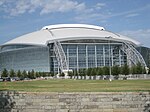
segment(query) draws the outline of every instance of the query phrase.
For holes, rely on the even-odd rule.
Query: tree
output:
[[[49,73],[48,71],[47,76],[50,77],[51,75],[50,71]]]
[[[98,67],[97,74],[98,75],[100,76],[103,75],[103,68],[102,67]]]
[[[0,76],[4,77],[8,77],[9,75],[8,71],[6,71],[8,70],[4,68],[3,72],[2,70],[2,75]]]
[[[129,75],[129,70],[130,72],[129,66],[127,64],[123,64],[125,65],[122,67],[122,74],[127,75]]]
[[[82,68],[83,69],[79,69],[79,74],[81,77],[82,80],[84,76],[84,80],[85,79],[86,73],[86,69]]]
[[[73,71],[74,77],[74,79],[76,75],[78,80],[78,71],[76,70]]]
[[[97,68],[92,68],[91,75],[95,77],[93,78],[96,79],[97,72]]]
[[[119,75],[120,73],[120,69],[118,65],[114,66],[112,68],[112,75]]]
[[[70,76],[71,80],[73,76],[73,72],[72,71],[68,71],[68,76]]]
[[[98,67],[97,75],[100,76],[100,79],[104,78],[103,77],[103,73],[104,75],[103,70],[103,68],[102,67]]]
[[[16,75],[13,69],[12,69],[9,71],[10,77],[15,77]]]
[[[84,79],[86,79],[87,69],[85,68],[83,68],[83,73]]]
[[[40,76],[39,72],[36,72],[35,75],[36,78],[40,77]]]
[[[146,68],[145,67],[141,67],[143,68],[142,71],[143,74],[146,74]]]
[[[54,76],[54,72],[52,72],[50,73],[53,78]]]
[[[148,74],[150,74],[150,66],[148,66]],[[150,61],[149,60],[149,62],[150,62]],[[149,65],[150,65],[150,64],[149,63]]]
[[[120,77],[118,76],[120,73],[120,67],[117,65],[116,65],[112,67],[112,75],[114,75],[114,79],[118,79]]]
[[[91,80],[92,71],[92,68],[88,68],[87,70],[87,74]]]
[[[42,77],[46,77],[46,73],[45,72],[41,72],[42,76]]]
[[[135,65],[130,68],[130,73],[132,74],[136,74],[136,66]]]
[[[33,69],[32,70],[30,73],[30,77],[31,79],[35,79],[35,73]]]
[[[27,72],[24,70],[22,73],[22,77],[25,78],[29,77],[27,76]]]
[[[81,78],[82,80],[82,69],[83,68],[79,69],[78,74]]]
[[[30,70],[29,72],[28,70],[27,77],[31,79],[32,78]]]
[[[141,64],[142,63],[137,63],[136,68],[136,74],[142,74],[143,72],[143,68]]]
[[[41,76],[42,78],[42,72],[38,72],[40,78]]]
[[[23,75],[19,69],[17,72],[17,77],[22,78],[24,78]]]
[[[66,75],[63,73],[64,72],[60,73],[60,75],[58,76],[63,77]]]
[[[107,66],[106,66],[102,68],[103,70],[103,74],[106,75],[110,75],[109,71],[109,67]]]

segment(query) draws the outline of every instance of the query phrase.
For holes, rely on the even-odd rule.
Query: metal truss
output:
[[[142,66],[146,68],[147,68],[147,66],[141,54],[129,43],[124,42],[121,48],[121,49],[127,56],[127,62],[130,67],[133,65],[135,65],[139,63],[141,63]]]
[[[55,40],[54,42],[54,46],[53,50],[54,48],[54,53],[55,53],[57,61],[58,61],[58,66],[62,72],[68,72],[69,68],[66,58],[65,52],[64,51],[60,42]],[[53,37],[55,38],[55,35],[49,30],[48,30]]]
[[[58,64],[61,70],[61,71],[68,70],[68,64],[66,58],[66,56],[61,45],[59,41],[54,41],[54,50],[56,57],[58,61]]]

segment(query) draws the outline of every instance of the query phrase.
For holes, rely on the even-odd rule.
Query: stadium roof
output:
[[[43,27],[41,30],[34,32],[18,37],[3,44],[4,45],[21,44],[38,45],[47,45],[47,43],[51,43],[55,41],[54,40],[62,41],[69,40],[86,39],[100,39],[105,40],[109,38],[105,38],[107,37],[111,37],[109,39],[118,41],[122,41],[122,42],[126,41],[132,43],[136,45],[140,45],[140,43],[139,42],[125,36],[123,36],[119,34],[113,33],[104,29],[103,27],[96,26],[92,25],[80,24],[60,24],[56,25],[52,25]]]

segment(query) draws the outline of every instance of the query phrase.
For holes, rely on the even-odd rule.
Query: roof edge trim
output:
[[[103,27],[91,25],[83,24],[59,24],[55,25],[51,25],[45,26],[40,30],[49,30],[54,29],[67,28],[87,28],[101,30],[105,30],[105,28]]]

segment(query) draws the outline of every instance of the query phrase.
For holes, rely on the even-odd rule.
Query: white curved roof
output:
[[[105,30],[104,27],[97,26],[84,24],[57,24],[59,25],[53,25],[45,26],[41,29],[43,30],[48,29],[50,30],[53,29],[57,29],[60,28],[58,29],[63,28],[81,28],[94,29],[101,30]]]
[[[17,44],[21,44],[38,45],[47,45],[48,42],[52,42],[55,40],[61,41],[68,40],[87,39],[105,39],[109,39],[106,37],[111,37],[111,40],[126,41],[131,42],[131,43],[136,45],[140,45],[140,43],[139,42],[127,37],[117,34],[107,31],[102,27],[90,25],[80,24],[60,24],[58,25],[52,25],[43,27],[41,30],[24,35],[7,42],[4,44],[3,45]]]

